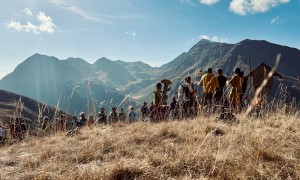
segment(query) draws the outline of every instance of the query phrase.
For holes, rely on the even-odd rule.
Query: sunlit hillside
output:
[[[276,114],[269,113],[258,119],[247,117],[242,114],[237,116],[237,123],[225,123],[216,120],[214,114],[209,118],[201,116],[195,119],[187,120],[156,123],[140,122],[132,124],[117,124],[111,127],[102,127],[98,126],[82,129],[80,134],[75,134],[71,137],[67,137],[65,133],[30,139],[22,142],[0,148],[0,179],[174,179],[300,179],[300,151],[299,147],[300,137],[300,124],[298,112],[291,114],[282,113],[285,109],[279,109]]]

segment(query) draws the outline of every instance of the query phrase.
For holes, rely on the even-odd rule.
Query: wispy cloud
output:
[[[202,4],[208,5],[212,5],[217,3],[221,0],[200,0],[198,1]]]
[[[229,41],[229,39],[227,38],[221,38],[217,36],[213,36],[211,37],[207,35],[201,35],[200,34],[199,39],[204,39],[216,42],[224,43],[228,43]]]
[[[118,19],[118,20],[131,19],[139,19],[143,16],[139,14],[129,15],[119,15],[121,16],[116,15],[106,14],[92,13],[85,10],[79,7],[74,4],[74,1],[68,0],[49,0],[49,2],[58,7],[68,12],[79,16],[87,20],[92,21],[109,24],[114,22],[112,21]]]
[[[275,16],[272,20],[271,18],[270,24],[279,24],[279,21],[280,19],[278,15],[276,18]]]
[[[30,22],[25,23],[27,24],[22,24],[22,23],[18,21],[13,18],[12,17],[6,25],[6,28],[13,31],[22,32],[32,32],[36,34],[42,33],[46,33],[50,34],[54,33],[56,27],[51,17],[46,15],[44,12],[39,12],[39,14],[35,17],[37,17],[37,21],[41,24],[37,25],[35,25]]]
[[[80,16],[88,20],[97,21],[105,21],[96,16],[91,15],[85,11],[80,8],[73,5],[68,1],[66,0],[51,0],[50,2],[56,6],[61,8],[72,13]]]
[[[21,11],[30,16],[32,16],[33,13],[32,12],[29,8],[25,8]]]
[[[261,13],[265,12],[281,4],[289,3],[291,1],[289,0],[232,0],[230,4],[230,11],[231,11],[237,14],[242,15],[252,14]]]
[[[180,0],[181,4],[182,3],[188,4],[193,6],[196,5],[193,1],[194,0]]]

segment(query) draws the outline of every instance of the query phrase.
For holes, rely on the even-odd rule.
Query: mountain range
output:
[[[16,67],[14,71],[3,78],[0,82],[0,88],[9,91],[20,94],[51,105],[56,106],[73,114],[77,114],[81,111],[95,113],[102,106],[109,108],[113,106],[119,106],[120,101],[122,103],[120,107],[126,107],[130,105],[137,105],[144,101],[151,101],[155,83],[163,79],[169,79],[173,82],[172,85],[171,96],[174,95],[177,89],[183,81],[185,76],[190,75],[196,82],[200,77],[196,74],[200,69],[204,70],[208,68],[222,68],[226,75],[231,75],[234,68],[239,67],[248,75],[250,69],[248,56],[250,56],[252,70],[263,62],[269,65],[273,66],[277,54],[281,53],[281,60],[277,71],[285,77],[282,79],[276,79],[273,91],[274,96],[279,83],[286,85],[291,95],[300,98],[300,90],[298,81],[296,77],[300,75],[298,68],[300,65],[300,50],[293,48],[272,43],[262,40],[246,40],[233,44],[213,42],[206,40],[201,40],[188,51],[181,54],[173,60],[159,67],[152,67],[142,62],[135,62],[113,61],[103,57],[91,64],[80,58],[69,58],[64,60],[60,60],[54,57],[39,54],[35,54],[27,59]]]

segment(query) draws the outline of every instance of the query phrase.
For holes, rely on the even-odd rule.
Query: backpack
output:
[[[193,92],[190,92],[189,87],[188,89],[189,84],[185,83],[186,84],[182,85],[184,96],[189,99],[193,96]],[[192,89],[194,92],[195,89],[194,84],[191,84]]]

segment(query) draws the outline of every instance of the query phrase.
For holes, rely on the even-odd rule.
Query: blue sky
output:
[[[275,43],[300,49],[300,0],[45,0],[41,1],[37,0],[1,0],[0,5],[0,78],[13,71],[16,66],[27,58],[35,53],[50,55],[63,59],[70,57],[80,57],[92,63],[101,57],[106,57],[113,60],[136,61],[142,61],[153,66],[159,66],[172,60],[183,52],[188,50],[202,38],[220,42],[235,43],[245,39],[263,39]]]

